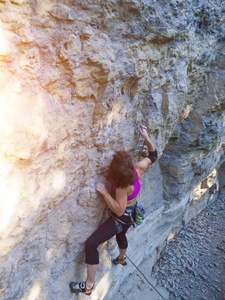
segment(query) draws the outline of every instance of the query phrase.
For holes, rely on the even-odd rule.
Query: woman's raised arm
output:
[[[138,171],[140,179],[141,180],[145,171],[155,162],[158,156],[157,151],[155,147],[150,139],[146,130],[146,129],[139,128],[141,136],[145,139],[145,140],[149,153],[148,157],[146,157],[140,161],[136,163],[135,164],[134,166],[137,171]]]

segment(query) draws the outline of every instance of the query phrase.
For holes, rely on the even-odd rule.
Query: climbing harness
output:
[[[114,221],[117,228],[117,234],[122,232],[123,228],[123,225],[129,226],[132,225],[134,226],[134,222],[135,218],[134,213],[135,215],[135,210],[136,204],[133,205],[129,207],[127,207],[124,213],[128,215],[126,216],[130,216],[130,222],[125,222],[123,221],[118,217],[114,214],[110,208],[108,210],[109,214],[112,218]]]
[[[128,254],[126,254],[121,250],[122,252],[126,257],[134,266],[140,273],[151,287],[154,289],[163,300],[166,300],[161,294],[152,284],[143,273],[134,263],[127,255]]]
[[[117,234],[121,232],[122,232],[123,228],[122,224],[128,226],[133,225],[134,228],[136,226],[134,225],[139,225],[143,223],[145,212],[146,214],[146,209],[141,205],[136,202],[135,204],[129,207],[127,207],[124,213],[125,214],[128,216],[130,216],[130,222],[127,222],[127,223],[123,221],[112,212],[110,208],[108,210],[109,214],[113,219],[117,228]]]

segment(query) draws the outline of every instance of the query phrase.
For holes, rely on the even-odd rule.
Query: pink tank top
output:
[[[138,177],[138,172],[134,169],[135,172],[137,177],[136,176],[136,180],[134,184],[134,189],[133,193],[129,196],[128,195],[127,201],[131,201],[132,200],[139,194],[141,186],[141,184]],[[116,191],[115,187],[114,190],[113,188],[114,192]]]
[[[134,184],[134,189],[133,193],[129,196],[128,195],[127,201],[131,201],[132,200],[139,194],[141,186],[141,184],[139,180],[137,171],[134,169],[135,172],[137,176],[136,180]]]

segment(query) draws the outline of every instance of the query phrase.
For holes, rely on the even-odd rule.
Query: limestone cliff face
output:
[[[147,215],[144,225],[129,232],[128,236],[130,244],[128,253],[138,265],[145,255],[152,255],[152,265],[158,257],[168,238],[199,212],[210,201],[216,199],[219,191],[219,184],[224,185],[225,96],[224,10],[225,4],[223,0],[194,0],[190,1],[176,0],[109,0],[55,1],[0,0],[0,127],[0,185],[1,189],[0,204],[0,265],[0,299],[72,299],[67,283],[76,278],[85,280],[85,271],[83,262],[84,242],[106,216],[106,206],[95,190],[96,183],[104,180],[104,173],[116,149],[127,149],[137,160],[140,143],[138,139],[138,127],[141,122],[149,128],[150,136],[158,149],[160,158],[145,176],[139,201],[147,207]],[[113,239],[100,247],[101,258],[95,291],[90,299],[109,299],[133,267],[122,268],[112,268],[110,259],[118,253]]]

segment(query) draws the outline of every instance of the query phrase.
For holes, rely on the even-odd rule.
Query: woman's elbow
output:
[[[124,210],[118,210],[116,213],[117,216],[120,217],[124,214]]]

